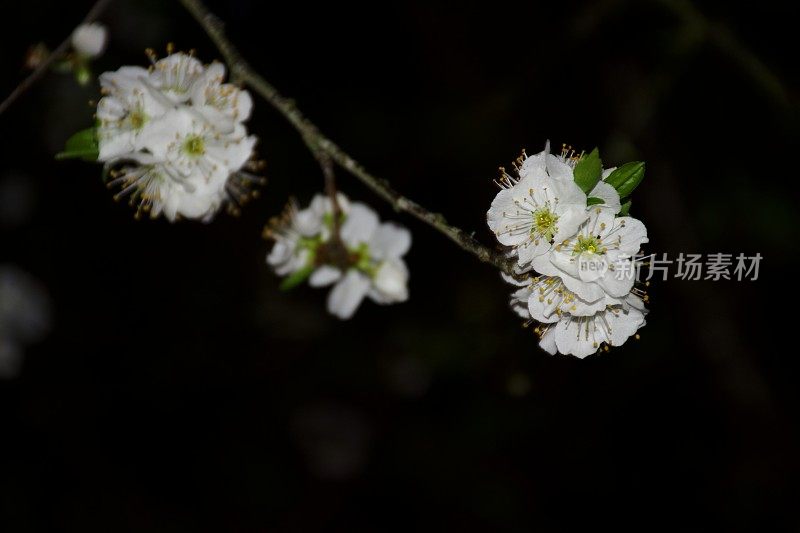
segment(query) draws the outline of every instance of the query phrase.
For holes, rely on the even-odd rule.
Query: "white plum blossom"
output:
[[[224,83],[225,75],[225,68],[222,63],[214,62],[207,68],[202,79],[199,80],[193,85],[191,99],[194,106],[211,123],[223,130],[233,129],[235,125],[247,120],[250,116],[253,104],[250,94],[233,84]]]
[[[610,296],[614,298],[624,298],[633,287],[635,279],[635,266],[632,261],[643,243],[648,243],[647,230],[641,222],[631,217],[615,217],[612,208],[592,206],[588,209],[589,217],[574,234],[558,242],[549,254],[538,257],[532,263],[534,270],[542,275],[560,277],[565,287],[580,298],[590,303],[596,302]]]
[[[544,151],[529,157],[524,154],[515,162],[516,178],[504,171],[498,183],[502,188],[487,214],[487,222],[501,244],[507,246],[507,256],[518,259],[512,275],[503,274],[504,280],[517,287],[511,296],[511,309],[528,323],[537,322],[541,348],[552,354],[558,352],[583,358],[602,349],[622,344],[645,324],[647,293],[634,287],[636,270],[633,261],[641,246],[648,241],[646,227],[639,221],[629,216],[618,216],[622,208],[620,196],[615,187],[605,181],[615,169],[595,170],[597,182],[586,195],[575,182],[575,169],[584,156],[565,146],[560,155],[550,154],[549,142]]]
[[[333,286],[328,296],[327,310],[340,319],[350,319],[366,296],[380,305],[407,301],[409,272],[402,258],[410,248],[411,236],[408,230],[392,223],[380,223],[377,214],[365,204],[349,201],[340,193],[337,200],[342,218],[337,239],[333,229],[333,206],[328,198],[317,195],[308,208],[300,210],[292,202],[282,219],[273,222],[266,233],[276,242],[266,260],[279,275],[287,276],[287,280],[297,275],[300,282],[306,278],[312,287]]]
[[[86,24],[82,24],[76,28],[71,37],[72,48],[80,55],[91,60],[101,55],[105,49],[107,38],[107,28],[103,25],[99,23],[90,23]]]
[[[545,150],[533,156],[520,158],[517,169],[518,179],[505,172],[499,183],[503,189],[496,195],[487,214],[487,223],[501,244],[514,247],[519,265],[525,265],[550,251],[554,242],[560,241],[571,235],[586,218],[586,194],[573,182],[572,167],[559,158],[549,153],[549,145]]]
[[[200,61],[191,55],[182,53],[174,53],[154,63],[148,80],[158,91],[176,104],[185,103],[189,101],[195,89],[197,83],[203,83],[205,76],[206,69]]]
[[[144,211],[154,218],[162,214],[171,221],[181,218],[209,221],[224,204],[233,212],[253,194],[249,187],[263,181],[246,170],[256,168],[252,158],[256,137],[249,135],[243,123],[249,118],[253,102],[247,92],[224,82],[225,68],[218,62],[207,67],[191,55],[175,53],[154,62],[150,70],[129,65],[99,76],[104,96],[98,103],[97,118],[98,160],[105,163],[112,178],[108,185],[122,188],[115,198],[128,197],[132,205],[138,205],[137,216]]]
[[[116,71],[101,74],[99,78],[104,97],[98,102],[96,118],[98,122],[97,133],[99,144],[99,161],[108,162],[123,157],[132,155],[143,149],[145,140],[156,119],[162,117],[171,107],[170,103],[164,104],[164,100],[148,87],[146,83],[149,73],[145,68],[125,66]]]
[[[540,347],[551,354],[560,353],[583,358],[609,346],[620,346],[646,324],[644,317],[647,313],[644,304],[646,296],[641,290],[634,290],[622,298],[607,297],[593,303],[585,302],[567,289],[560,278],[543,276],[520,281],[505,275],[505,280],[519,287],[511,296],[511,308],[528,322],[535,321],[540,324],[534,329],[540,339]]]
[[[288,276],[309,267],[314,267],[314,255],[318,246],[330,238],[330,223],[325,222],[332,220],[333,205],[328,197],[318,194],[313,199],[308,208],[299,209],[296,200],[290,200],[281,218],[273,219],[265,231],[265,236],[274,240],[274,244],[267,258],[267,262],[279,276]],[[341,192],[337,197],[337,202],[344,213],[349,209],[349,201]]]
[[[557,352],[582,358],[595,353],[602,347],[621,346],[645,324],[645,310],[642,300],[633,294],[626,297],[626,306],[610,306],[592,315],[582,316],[562,315],[551,323],[544,323],[539,327],[540,347],[552,355]]]

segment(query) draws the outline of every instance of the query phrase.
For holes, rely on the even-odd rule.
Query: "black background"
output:
[[[263,261],[270,245],[259,238],[263,225],[293,194],[305,203],[321,186],[320,171],[289,124],[259,98],[249,127],[260,136],[269,184],[239,219],[222,215],[211,224],[134,221],[128,205],[114,203],[101,182],[99,165],[52,160],[70,134],[89,125],[97,87],[79,88],[69,76],[51,74],[0,118],[0,175],[23,175],[35,195],[34,207],[24,224],[1,228],[0,262],[17,264],[44,282],[54,303],[54,325],[46,340],[28,349],[21,376],[0,383],[0,528],[4,531],[411,531],[432,528],[468,531],[556,531],[602,527],[696,531],[797,530],[798,370],[792,260],[796,248],[797,106],[796,10],[771,1],[734,3],[629,1],[354,5],[238,1],[209,3],[245,56],[343,148],[406,194],[491,243],[485,221],[497,165],[509,165],[523,147],[535,153],[547,139],[589,149],[597,144],[608,166],[639,158],[647,162],[647,179],[635,193],[632,214],[648,224],[651,253],[762,253],[759,281],[657,282],[642,340],[588,360],[546,355],[507,307],[509,289],[495,273],[425,226],[388,208],[353,178],[340,171],[340,188],[412,229],[410,302],[388,308],[365,302],[352,321],[341,323],[324,312],[325,292],[304,287],[285,294]],[[111,29],[110,50],[96,63],[99,71],[145,62],[144,48],[195,48],[206,62],[220,56],[178,2],[119,1],[102,16]],[[91,3],[32,0],[4,5],[0,89],[6,95],[24,75],[21,65],[27,46],[41,40],[53,46],[75,26]]]

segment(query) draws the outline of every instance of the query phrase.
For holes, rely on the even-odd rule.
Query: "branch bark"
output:
[[[373,175],[327,137],[310,121],[300,111],[293,100],[285,97],[270,83],[250,67],[233,44],[226,38],[222,21],[209,12],[201,0],[179,0],[202,27],[219,50],[230,70],[232,79],[236,82],[246,84],[271,104],[276,110],[282,114],[299,133],[312,151],[319,150],[328,156],[331,160],[352,174],[381,198],[391,204],[396,211],[405,212],[440,232],[463,249],[482,261],[493,265],[502,271],[513,276],[515,261],[506,257],[501,253],[480,243],[469,233],[448,223],[443,215],[430,211],[394,190],[388,182]]]

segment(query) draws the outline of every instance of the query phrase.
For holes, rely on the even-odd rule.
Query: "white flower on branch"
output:
[[[533,268],[542,275],[560,277],[568,290],[587,302],[596,302],[608,296],[619,298],[628,294],[633,287],[635,279],[635,269],[632,261],[643,243],[648,242],[647,230],[641,222],[631,217],[615,217],[613,209],[605,207],[590,207],[589,217],[574,234],[563,239],[554,246],[551,252],[535,259],[532,264]]]
[[[644,304],[647,300],[646,294],[640,289],[634,289],[622,298],[608,296],[593,303],[586,302],[567,289],[560,278],[543,276],[520,282],[504,275],[507,281],[519,287],[511,296],[511,308],[528,322],[536,321],[540,324],[534,329],[540,340],[540,347],[551,354],[560,353],[582,358],[612,346],[621,346],[646,323],[644,318],[647,313]]]
[[[595,353],[601,349],[607,350],[609,346],[621,346],[646,323],[645,318],[646,310],[641,299],[631,293],[626,299],[627,306],[610,306],[590,316],[555,315],[553,323],[544,323],[537,328],[540,339],[540,347],[552,355],[558,352],[582,358]]]
[[[327,308],[330,313],[342,319],[351,318],[365,296],[379,304],[391,304],[407,300],[409,272],[402,258],[410,248],[411,236],[408,230],[392,223],[380,223],[377,214],[365,204],[350,202],[339,193],[337,202],[342,212],[338,236],[335,231],[333,206],[328,198],[318,195],[307,209],[299,210],[292,202],[281,219],[272,221],[265,234],[276,240],[267,260],[279,275],[287,276],[283,286],[292,286],[307,279],[314,288],[334,285],[328,297]]]
[[[74,50],[80,55],[88,59],[92,59],[101,55],[105,49],[107,38],[107,28],[99,22],[79,25],[72,34],[71,41]]]
[[[104,96],[98,103],[96,116],[98,123],[97,133],[99,144],[99,160],[105,162],[132,155],[143,149],[149,132],[156,120],[164,115],[171,106],[169,102],[165,104],[163,98],[150,89],[147,82],[149,74],[147,70],[140,67],[126,66],[114,72],[107,72],[100,75],[99,79]]]
[[[549,153],[549,144],[545,150],[533,156],[519,158],[517,164],[517,178],[504,172],[498,183],[503,189],[496,195],[487,214],[488,225],[502,245],[514,247],[520,265],[527,265],[536,258],[550,251],[554,241],[559,241],[573,234],[586,217],[586,196],[573,180],[572,167],[559,158]]]
[[[230,83],[223,83],[225,76],[225,66],[216,61],[207,68],[202,78],[193,85],[191,98],[192,102],[199,112],[218,128],[224,130],[232,129],[236,124],[240,124],[249,119],[252,110],[253,102],[249,93]]]
[[[549,154],[549,142],[542,153],[529,157],[524,154],[514,163],[515,177],[503,171],[498,184],[502,187],[487,215],[487,222],[501,243],[508,246],[507,256],[518,258],[514,276],[502,275],[506,281],[518,287],[511,297],[511,308],[527,322],[537,322],[541,347],[550,353],[558,352],[584,357],[601,349],[621,345],[644,324],[646,294],[635,286],[635,267],[633,259],[642,244],[648,242],[646,227],[639,221],[629,216],[616,216],[623,212],[620,191],[627,197],[643,177],[644,164],[640,162],[627,163],[618,171],[614,168],[603,170],[597,149],[587,156],[564,146],[560,155]],[[625,215],[631,202],[626,199]]]
[[[263,180],[247,171],[258,169],[251,159],[257,138],[249,135],[243,122],[249,118],[253,103],[248,93],[224,81],[225,68],[217,62],[206,67],[191,55],[176,53],[154,62],[150,70],[137,67],[123,67],[115,72],[104,73],[100,78],[104,96],[98,103],[97,118],[98,160],[108,165],[112,179],[108,184],[122,188],[115,198],[129,197],[132,205],[138,205],[137,215],[144,211],[154,218],[162,214],[172,222],[181,217],[209,221],[223,204],[234,212],[254,194],[249,188]]]

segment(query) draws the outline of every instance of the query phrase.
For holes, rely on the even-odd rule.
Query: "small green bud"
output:
[[[624,163],[612,172],[605,181],[616,189],[621,198],[629,196],[633,191],[643,180],[645,171],[645,163],[640,161]]]

